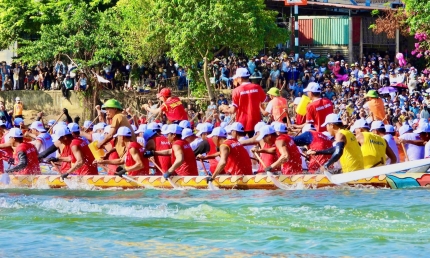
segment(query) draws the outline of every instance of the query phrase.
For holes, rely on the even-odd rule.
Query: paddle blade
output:
[[[9,185],[11,180],[9,174],[7,173],[3,173],[0,179],[0,183],[5,185]]]
[[[219,190],[219,188],[215,186],[214,186],[212,182],[209,182],[208,185],[208,190],[212,191],[215,190]]]

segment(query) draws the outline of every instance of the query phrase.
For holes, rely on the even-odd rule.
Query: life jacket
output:
[[[17,104],[14,104],[14,109],[13,113],[15,117],[16,116],[22,115],[23,109],[23,105],[19,103],[15,103]]]

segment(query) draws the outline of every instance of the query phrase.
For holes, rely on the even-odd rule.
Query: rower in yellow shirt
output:
[[[364,167],[363,162],[363,158],[361,150],[359,145],[354,135],[348,130],[343,129],[344,126],[341,120],[337,114],[331,114],[326,117],[325,122],[322,126],[326,126],[328,133],[335,137],[335,146],[331,148],[324,150],[317,151],[313,150],[309,150],[306,154],[311,155],[331,154],[333,156],[323,165],[323,169],[327,171],[330,166],[334,163],[339,160],[342,168],[343,173],[345,173],[363,169]]]
[[[385,165],[387,156],[393,161],[397,162],[396,156],[387,143],[385,139],[378,135],[369,132],[370,127],[368,123],[364,119],[360,119],[356,121],[351,129],[355,132],[357,141],[361,146],[361,150],[363,158],[364,164],[365,169],[371,168],[383,165]]]

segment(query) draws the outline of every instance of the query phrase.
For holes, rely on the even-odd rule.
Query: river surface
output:
[[[256,190],[245,191],[169,190],[91,190],[43,189],[0,189],[0,257],[337,257],[341,256],[364,257],[426,257],[430,246],[430,191],[426,189],[403,190],[342,188],[338,189],[276,191]]]

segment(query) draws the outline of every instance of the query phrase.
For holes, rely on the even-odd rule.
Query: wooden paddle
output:
[[[48,131],[48,134],[50,134],[50,132],[51,132],[53,128],[58,122],[62,117],[64,114],[63,112],[57,119]]]
[[[286,190],[286,189],[282,184],[273,174],[273,173],[268,171],[267,174],[274,184],[274,185],[280,189],[282,189]],[[265,168],[267,167],[264,163],[260,156],[255,152],[253,152],[256,157],[263,167]]]
[[[219,188],[218,188],[213,185],[212,181],[209,181],[208,184],[208,189],[211,190],[219,190]],[[209,176],[210,176],[208,172],[202,159],[200,159],[201,164],[204,170],[206,175]]]
[[[184,189],[183,188],[178,186],[174,183],[170,177],[166,180],[168,180],[172,187],[176,190],[186,190]],[[153,157],[149,158],[149,159],[159,171],[163,171],[156,163]]]
[[[85,132],[89,132],[88,131],[90,128],[98,118],[98,115],[88,126],[88,128],[86,128]]]

